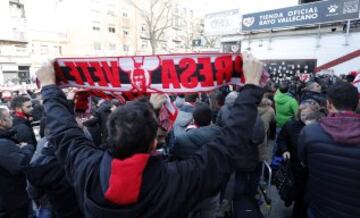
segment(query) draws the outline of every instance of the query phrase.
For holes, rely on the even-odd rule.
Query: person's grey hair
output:
[[[306,90],[310,90],[316,85],[314,84],[319,84],[315,81],[311,81],[307,83],[305,88]]]
[[[237,97],[238,97],[239,93],[235,91],[230,92],[226,97],[225,100],[225,105],[232,105],[234,104]]]
[[[5,110],[7,112],[10,110],[5,106],[0,106],[0,120],[3,120],[5,116],[4,115]]]

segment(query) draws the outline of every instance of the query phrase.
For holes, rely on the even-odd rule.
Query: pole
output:
[[[319,23],[318,27],[318,31],[317,40],[316,48],[319,48],[320,46],[321,32],[321,26]]]
[[[349,45],[349,41],[350,31],[351,20],[348,20],[347,22],[347,26],[345,38],[345,46],[348,46]]]

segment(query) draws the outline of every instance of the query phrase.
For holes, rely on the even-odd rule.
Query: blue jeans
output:
[[[38,218],[52,218],[52,212],[50,208],[42,207],[40,207],[38,211]]]

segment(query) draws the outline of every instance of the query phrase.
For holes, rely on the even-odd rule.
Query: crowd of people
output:
[[[64,92],[56,86],[52,65],[43,66],[36,74],[42,85],[41,93],[17,93],[10,99],[3,99],[0,108],[0,217],[18,218],[37,217],[41,218],[66,217],[169,217],[210,218],[230,216],[243,218],[244,214],[261,217],[259,194],[259,186],[263,163],[280,156],[283,164],[288,164],[294,180],[292,195],[285,204],[289,206],[293,204],[293,217],[306,218],[360,218],[360,111],[358,90],[350,82],[340,78],[312,78],[306,83],[296,79],[276,84],[270,81],[263,89],[259,85],[262,69],[261,63],[249,55],[243,59],[246,83],[243,87],[227,86],[209,93],[194,93],[169,96],[179,112],[171,128],[164,128],[160,122],[161,110],[167,99],[166,94],[154,94],[133,99],[123,103],[118,100],[93,98],[90,110],[92,116],[84,116],[84,110],[78,110],[75,90]],[[221,209],[226,202],[231,204],[230,213],[222,214]],[[39,136],[33,130],[34,120],[40,125]],[[242,205],[251,203],[252,211]]]

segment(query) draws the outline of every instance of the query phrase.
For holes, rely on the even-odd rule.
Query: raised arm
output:
[[[55,146],[56,151],[55,153],[59,161],[64,165],[66,173],[75,189],[80,200],[83,198],[83,192],[85,181],[85,179],[94,168],[101,158],[103,153],[102,151],[96,149],[91,141],[86,138],[83,131],[78,125],[75,119],[72,108],[69,105],[65,95],[55,84],[55,74],[52,65],[50,64],[44,66],[36,73],[42,85],[42,94],[44,102],[44,107],[46,115],[46,125],[49,130],[48,138],[51,145]]]
[[[249,151],[250,141],[257,114],[257,107],[262,98],[263,90],[258,86],[262,68],[261,63],[251,57],[244,57],[244,69],[247,73],[247,83],[242,89],[231,111],[229,118],[225,123],[225,127],[221,129],[221,134],[212,142],[202,147],[201,151],[196,154],[194,158],[184,161],[171,163],[168,165],[169,181],[173,187],[172,189],[176,190],[175,199],[184,199],[183,204],[177,206],[190,209],[200,201],[219,192],[220,188],[226,177],[230,175],[237,167],[243,168],[249,165],[246,155]],[[170,200],[169,207],[173,206]]]

